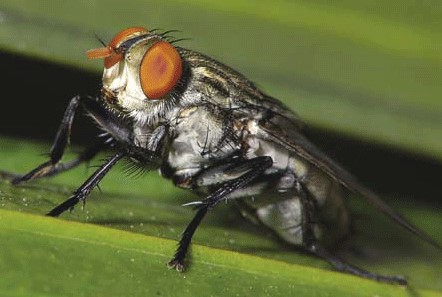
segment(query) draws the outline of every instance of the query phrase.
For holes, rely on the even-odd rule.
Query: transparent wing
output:
[[[362,197],[380,211],[407,230],[441,250],[442,247],[428,235],[403,217],[388,205],[375,193],[363,185],[350,173],[326,155],[313,144],[301,133],[300,129],[296,129],[298,123],[293,123],[286,117],[278,115],[273,115],[270,119],[260,121],[262,137],[278,144],[295,153],[315,166],[348,189]]]

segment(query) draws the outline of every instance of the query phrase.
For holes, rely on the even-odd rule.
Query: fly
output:
[[[99,98],[74,96],[67,107],[50,152],[50,159],[28,173],[12,180],[16,184],[60,173],[91,159],[99,152],[110,148],[113,153],[67,200],[49,211],[48,216],[58,216],[86,199],[92,190],[119,160],[127,158],[143,168],[159,170],[162,176],[172,180],[176,186],[194,191],[202,197],[200,201],[189,203],[195,206],[196,214],[183,233],[175,254],[168,265],[179,271],[184,271],[185,258],[194,233],[207,213],[222,201],[234,200],[246,217],[269,228],[290,244],[301,247],[330,263],[339,271],[379,281],[404,285],[408,282],[401,276],[386,276],[375,274],[346,263],[328,251],[327,247],[349,234],[350,215],[345,204],[345,192],[349,190],[362,197],[401,226],[435,246],[439,245],[387,205],[373,192],[361,184],[348,172],[315,147],[303,134],[304,122],[280,102],[264,93],[245,77],[231,68],[200,53],[176,46],[166,35],[140,27],[132,27],[119,32],[105,47],[87,51],[87,57],[104,59],[103,84]],[[62,163],[61,159],[69,140],[72,123],[76,112],[81,105],[107,135],[70,162]]]

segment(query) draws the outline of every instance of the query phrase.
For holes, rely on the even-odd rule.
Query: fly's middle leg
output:
[[[265,156],[261,157],[257,157],[243,162],[237,166],[241,167],[243,169],[247,167],[248,169],[244,174],[234,179],[222,183],[220,187],[205,198],[197,207],[197,212],[193,219],[183,233],[176,252],[173,258],[168,264],[169,267],[181,272],[184,271],[184,264],[185,258],[193,236],[197,228],[208,211],[215,207],[220,202],[228,198],[228,195],[246,186],[264,173],[264,171],[271,167],[273,163],[271,157]],[[206,170],[213,170],[213,168],[209,168]]]

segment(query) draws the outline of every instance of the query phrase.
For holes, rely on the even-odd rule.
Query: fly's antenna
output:
[[[99,35],[95,32],[94,31],[94,36],[99,43],[105,47],[107,47],[107,45]]]

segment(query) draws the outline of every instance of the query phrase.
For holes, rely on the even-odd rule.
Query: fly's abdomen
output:
[[[350,228],[350,216],[345,201],[346,192],[339,183],[335,181],[317,168],[311,165],[306,175],[303,183],[307,193],[313,198],[316,204],[315,207],[315,216],[313,220],[317,221],[314,231],[317,238],[325,245],[332,245],[342,239],[349,234]]]
[[[313,201],[312,205],[315,209],[309,213],[315,216],[310,218],[312,231],[317,240],[326,246],[333,245],[348,234],[350,222],[349,215],[344,202],[344,192],[341,185],[331,179],[315,167],[302,160],[290,156],[287,171],[281,174],[275,185],[260,195],[255,196],[254,199],[246,198],[240,204],[243,210],[247,211],[248,215],[271,229],[281,238],[291,244],[304,245],[305,219],[305,205],[301,199],[306,199],[306,195]],[[298,182],[304,194],[300,193],[297,189]]]
[[[279,237],[288,242],[295,245],[303,245],[304,241],[304,221],[305,211],[301,196],[294,191],[290,191],[285,193],[272,193],[277,197],[266,197],[269,193],[255,197],[254,202],[246,198],[244,202],[248,205],[248,212],[252,211],[253,217],[277,233]],[[331,181],[327,197],[320,197],[321,203],[315,204],[317,209],[313,212],[315,216],[312,220],[312,229],[316,238],[325,245],[333,245],[348,234],[350,225],[349,214],[344,203],[343,192],[339,184]],[[319,200],[310,193],[317,202]],[[269,200],[269,203],[264,203]]]
[[[274,231],[283,239],[291,244],[302,245],[303,241],[302,214],[302,206],[299,198],[296,197],[288,199],[262,206],[256,209],[256,216],[259,221]]]
[[[273,181],[260,195],[255,195],[253,199],[245,198],[240,204],[245,211],[252,217],[271,229],[287,242],[297,245],[303,245],[306,220],[303,199],[309,199],[314,209],[309,213],[315,215],[309,220],[316,239],[325,245],[332,245],[348,234],[350,222],[349,215],[344,202],[344,192],[341,186],[327,175],[308,162],[282,148],[276,144],[255,138],[255,146],[260,148],[253,151],[256,155],[260,153],[272,156],[273,159],[278,161],[270,172],[277,177],[277,181]]]

